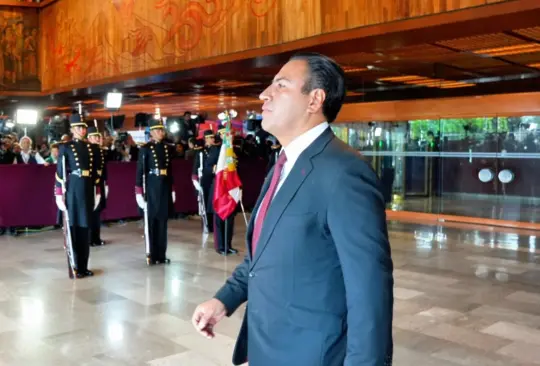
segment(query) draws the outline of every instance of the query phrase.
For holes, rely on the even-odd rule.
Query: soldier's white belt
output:
[[[77,169],[72,171],[71,174],[74,175],[81,177],[90,177],[90,170],[85,170]]]

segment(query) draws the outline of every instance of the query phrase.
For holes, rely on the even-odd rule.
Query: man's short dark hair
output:
[[[297,53],[291,57],[289,61],[296,60],[305,60],[308,66],[309,74],[302,91],[307,94],[315,89],[321,89],[325,91],[326,95],[322,109],[324,115],[329,123],[333,122],[336,118],[342,106],[346,94],[345,79],[345,75],[343,69],[332,59],[326,56],[316,53]]]

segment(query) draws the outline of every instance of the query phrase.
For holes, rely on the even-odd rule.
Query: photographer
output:
[[[13,164],[16,160],[16,154],[13,152],[12,147],[12,141],[11,136],[7,135],[5,136],[0,136],[0,164]]]
[[[132,137],[129,133],[125,132],[119,132],[117,136],[114,141],[112,148],[113,154],[112,152],[113,161],[119,161],[124,162],[137,161],[139,154],[139,149]]]

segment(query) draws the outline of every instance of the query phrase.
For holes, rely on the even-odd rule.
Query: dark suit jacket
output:
[[[251,254],[251,238],[254,222],[254,213],[248,228],[247,238],[248,254],[215,297],[224,303],[230,316],[244,301],[249,302],[233,356],[233,364],[238,365],[249,360],[250,366],[381,366],[391,365],[393,348],[392,335],[393,285],[393,269],[386,225],[385,206],[376,174],[360,155],[334,136],[331,129],[327,129],[301,155],[272,202],[266,216],[255,256]],[[267,177],[255,209],[256,213],[264,194],[268,188],[273,169]]]

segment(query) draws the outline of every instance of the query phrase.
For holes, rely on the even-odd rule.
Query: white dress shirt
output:
[[[275,196],[292,170],[301,153],[308,148],[329,126],[328,122],[323,122],[304,133],[293,140],[286,146],[281,149],[280,156],[284,149],[286,154],[287,160],[283,167],[278,185],[272,198],[275,198]],[[260,206],[255,215],[258,216]],[[268,177],[268,179],[272,179],[272,177]]]
[[[31,156],[31,153],[27,153],[23,151],[21,151],[20,154],[24,164],[28,164],[28,162]],[[45,164],[45,161],[39,153],[40,152],[36,152],[34,155],[34,156],[36,160],[37,164]],[[14,163],[15,165],[16,163],[16,159]]]
[[[274,195],[275,196],[292,170],[301,153],[308,148],[329,126],[328,122],[323,122],[299,136],[289,143],[286,147],[282,148],[282,152],[285,151],[287,160],[283,167],[278,186]]]

